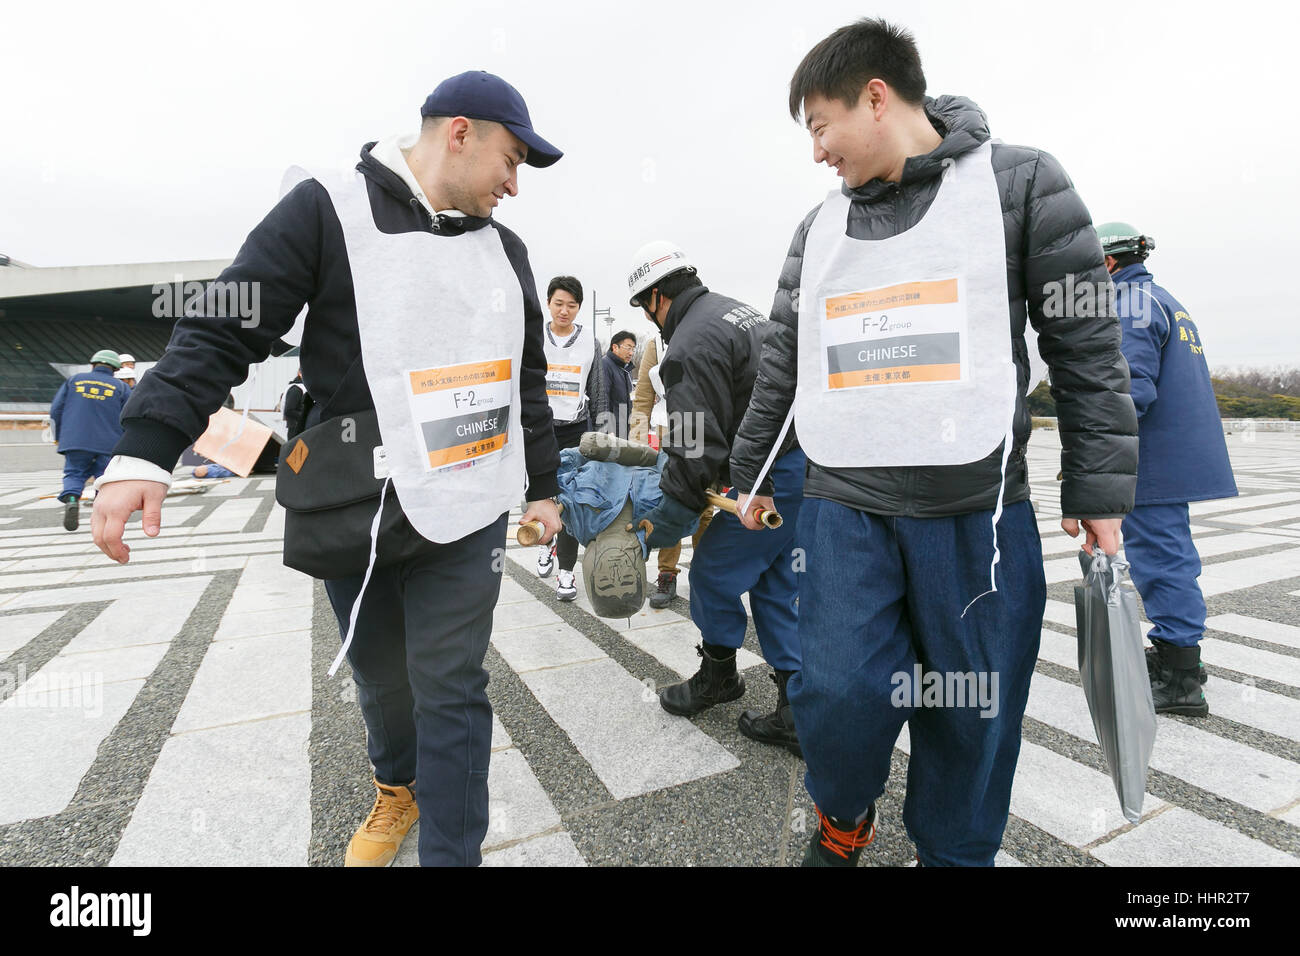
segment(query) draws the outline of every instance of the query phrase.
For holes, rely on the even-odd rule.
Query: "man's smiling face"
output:
[[[850,188],[857,188],[882,174],[880,130],[872,100],[865,88],[856,105],[850,108],[841,100],[815,94],[805,98],[803,111],[813,142],[813,162],[824,163],[836,171]]]

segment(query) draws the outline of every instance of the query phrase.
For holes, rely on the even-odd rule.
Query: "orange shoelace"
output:
[[[849,859],[853,851],[866,847],[873,841],[875,833],[874,822],[865,822],[853,830],[842,830],[832,825],[829,818],[817,809],[821,837],[820,844],[842,858]]]

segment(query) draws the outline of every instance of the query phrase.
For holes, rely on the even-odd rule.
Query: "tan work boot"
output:
[[[418,809],[415,799],[413,785],[409,787],[384,785],[375,780],[378,793],[375,803],[368,817],[353,837],[346,852],[344,865],[348,867],[384,867],[391,863],[408,831],[418,818]]]

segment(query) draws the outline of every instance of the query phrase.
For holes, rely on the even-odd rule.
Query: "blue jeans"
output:
[[[807,764],[806,787],[821,811],[843,820],[858,820],[885,789],[893,747],[904,723],[909,725],[911,748],[903,820],[923,866],[991,865],[1005,829],[1029,686],[1038,652],[1046,594],[1041,546],[1031,505],[1026,501],[1006,507],[998,525],[997,592],[983,595],[961,616],[970,601],[988,589],[992,543],[991,510],[944,518],[884,517],[863,512],[826,500],[809,498],[804,503],[797,537],[808,562],[801,580],[799,631],[803,668],[788,684],[794,719]],[[926,690],[933,672],[954,690],[944,698],[930,700]]]
[[[1188,647],[1196,646],[1203,636],[1206,617],[1206,604],[1197,580],[1202,570],[1200,558],[1192,540],[1188,504],[1139,505],[1123,520],[1122,530],[1125,555],[1130,564],[1130,576],[1141,597],[1147,616],[1155,624],[1148,636],[1150,640]]]
[[[734,515],[720,510],[713,518],[695,550],[690,567],[690,612],[706,643],[736,648],[742,645],[748,619],[740,597],[748,591],[757,635],[766,662],[776,671],[796,671],[800,669],[798,587],[793,551],[801,504],[807,457],[797,448],[775,461],[772,471],[775,507],[784,519],[781,528],[755,532],[745,529]],[[729,497],[738,497],[734,489]]]
[[[368,754],[380,783],[407,786],[413,779],[420,814],[419,855],[421,866],[478,866],[488,823],[488,781],[492,710],[486,694],[488,675],[483,664],[491,632],[493,611],[499,595],[507,518],[504,514],[492,524],[453,543],[431,546],[427,555],[375,570],[367,587],[348,654],[367,731]],[[343,635],[363,578],[358,576],[324,582]]]
[[[63,501],[69,495],[80,500],[87,480],[97,478],[103,474],[111,458],[111,454],[72,450],[62,453],[65,459],[62,490],[59,497]]]

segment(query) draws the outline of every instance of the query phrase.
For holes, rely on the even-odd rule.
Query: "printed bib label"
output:
[[[489,456],[499,454],[508,441],[512,377],[511,360],[506,358],[407,372],[408,395],[414,420],[419,427],[429,471],[476,464]]]
[[[578,365],[548,364],[546,383],[546,392],[549,397],[578,398],[580,393],[582,367]]]
[[[960,277],[904,283],[881,288],[826,297],[823,301],[822,327],[824,390],[890,385],[956,382],[967,380],[967,312],[964,280]]]

